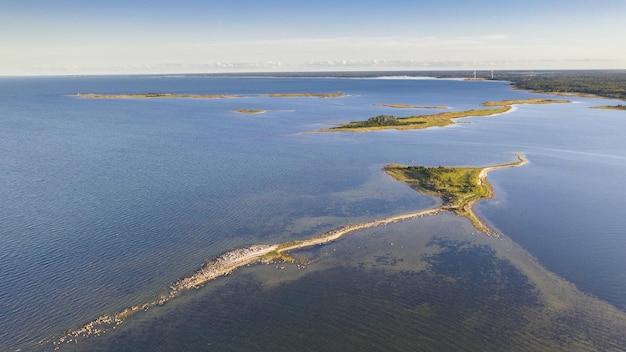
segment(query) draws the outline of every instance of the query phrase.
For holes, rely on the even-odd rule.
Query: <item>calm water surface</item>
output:
[[[626,256],[626,220],[623,216],[626,172],[626,119],[622,111],[589,110],[589,106],[616,102],[599,99],[575,98],[576,104],[520,106],[506,115],[465,119],[455,126],[418,131],[387,131],[374,133],[302,134],[335,123],[358,120],[385,113],[399,116],[434,112],[418,109],[400,110],[372,105],[382,103],[445,105],[456,110],[475,108],[483,101],[530,98],[538,95],[512,90],[505,83],[428,80],[172,77],[0,78],[0,184],[0,348],[7,349],[28,348],[43,339],[81,325],[100,316],[153,298],[162,288],[199,267],[204,260],[231,249],[256,243],[275,243],[308,237],[341,225],[429,207],[436,202],[383,175],[381,168],[388,162],[425,165],[492,165],[514,160],[514,152],[525,152],[531,164],[520,168],[496,171],[489,176],[498,196],[477,206],[487,220],[537,258],[540,263],[586,292],[626,311]],[[247,98],[208,100],[199,99],[121,100],[87,99],[71,96],[80,93],[144,93],[148,92],[242,94]],[[348,96],[338,99],[258,97],[260,93],[344,92]],[[259,115],[236,114],[233,109],[261,109],[269,111]],[[249,324],[262,324],[262,317],[250,316]]]

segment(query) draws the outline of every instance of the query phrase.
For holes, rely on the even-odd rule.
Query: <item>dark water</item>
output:
[[[510,251],[515,245],[508,241],[490,239],[474,234],[470,222],[451,215],[440,215],[355,233],[333,244],[295,253],[299,258],[306,258],[310,263],[304,268],[282,263],[250,267],[156,311],[130,320],[117,331],[63,349],[81,351],[192,350],[215,351],[291,351],[295,350],[422,351],[483,351],[610,350],[626,346],[624,313],[604,304],[597,307],[586,307],[597,303],[557,279],[547,284],[542,281],[543,270],[524,272],[513,264],[529,263],[528,258]]]
[[[514,160],[513,152],[524,152],[530,161],[528,166],[494,172],[490,177],[498,197],[477,207],[492,224],[538,258],[539,262],[590,294],[626,310],[626,279],[624,275],[626,240],[622,181],[626,175],[626,121],[622,112],[587,109],[592,105],[606,104],[607,100],[575,98],[578,104],[521,106],[506,115],[462,120],[469,123],[422,131],[326,134],[301,134],[330,124],[361,119],[383,113],[401,115],[434,112],[430,110],[397,110],[371,105],[378,103],[399,103],[429,106],[446,105],[459,110],[474,108],[484,101],[535,97],[530,93],[510,90],[506,83],[424,80],[168,77],[0,78],[0,310],[0,347],[10,350],[24,348],[68,328],[77,327],[97,317],[153,298],[163,287],[198,268],[204,260],[231,249],[255,243],[276,243],[314,235],[341,225],[433,206],[435,202],[384,176],[380,169],[388,162],[427,165],[493,165]],[[99,100],[67,96],[79,93],[144,93],[148,92],[246,94],[249,98],[210,100],[180,99],[146,100]],[[350,276],[366,285],[384,275],[338,264],[312,281]],[[254,96],[262,93],[338,92],[349,94],[341,99],[294,98],[282,99]],[[252,293],[234,299],[230,282],[214,293],[229,299],[251,300]],[[242,292],[254,292],[259,281],[242,278]],[[266,109],[265,115],[245,115],[234,113],[233,109]],[[252,314],[247,323],[262,330],[265,319]],[[425,284],[424,278],[411,276],[411,288]],[[293,319],[308,319],[296,311]],[[127,334],[125,338],[130,345],[135,337]],[[293,306],[299,306],[298,295],[294,295]],[[363,323],[375,326],[377,318]]]

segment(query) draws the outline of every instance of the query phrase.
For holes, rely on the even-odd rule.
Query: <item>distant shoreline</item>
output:
[[[344,97],[346,93],[338,92],[332,93],[271,93],[251,95],[216,94],[185,94],[163,93],[149,93],[127,94],[112,94],[78,93],[72,96],[83,98],[102,99],[183,99],[187,98],[192,99],[231,99],[235,98],[260,97],[285,98],[311,97],[322,98],[337,98]]]

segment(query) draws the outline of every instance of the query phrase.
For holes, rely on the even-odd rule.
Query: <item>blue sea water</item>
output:
[[[125,307],[147,301],[177,279],[194,271],[202,262],[225,251],[256,243],[277,243],[311,236],[341,225],[429,207],[436,201],[386,177],[380,169],[387,163],[427,165],[491,165],[513,161],[515,152],[524,152],[531,163],[521,168],[496,171],[488,176],[498,196],[477,206],[485,219],[536,257],[540,263],[585,291],[626,311],[626,256],[626,220],[623,216],[626,172],[626,119],[623,112],[589,109],[594,105],[616,103],[604,99],[574,98],[575,104],[519,106],[505,115],[464,119],[454,126],[416,131],[388,131],[372,133],[304,133],[336,123],[358,120],[385,113],[394,115],[433,113],[425,109],[399,110],[372,104],[397,103],[425,106],[444,105],[456,110],[475,108],[484,101],[537,97],[529,92],[511,90],[505,82],[472,82],[453,80],[215,77],[66,77],[0,78],[0,290],[0,348],[10,350],[26,346]],[[86,99],[75,95],[81,93],[123,94],[150,92],[247,95],[236,99]],[[348,95],[342,98],[269,98],[260,93],[325,93],[340,91]],[[234,109],[268,109],[260,115],[237,114]]]

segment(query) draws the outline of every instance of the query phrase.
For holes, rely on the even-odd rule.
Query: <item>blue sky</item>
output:
[[[626,68],[626,1],[622,0],[524,0],[497,1],[489,0],[457,1],[449,0],[427,1],[415,0],[359,1],[323,0],[300,2],[293,0],[168,1],[0,0],[0,75],[143,73],[258,71],[426,69],[485,69]]]

